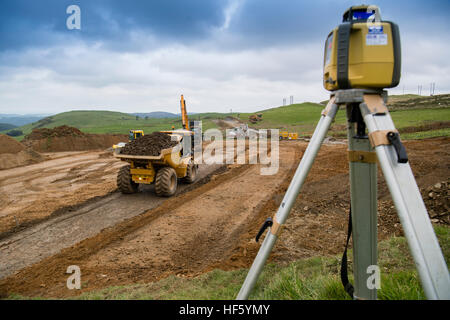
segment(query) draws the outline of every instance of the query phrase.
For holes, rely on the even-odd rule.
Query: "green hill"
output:
[[[24,132],[24,136],[15,137],[20,141],[26,135],[30,133],[35,128],[52,128],[63,125],[73,126],[86,133],[99,133],[122,134],[127,134],[130,129],[142,129],[146,132],[150,132],[162,130],[170,130],[174,125],[176,129],[182,127],[181,121],[181,117],[177,118],[150,118],[146,119],[125,113],[108,111],[70,111],[47,117],[35,122],[16,128]],[[211,120],[203,119],[203,129],[208,129],[216,126]],[[202,115],[191,116],[191,120],[202,119]],[[6,133],[6,131],[1,131],[0,133]]]
[[[24,135],[29,134],[33,128],[52,128],[57,126],[66,125],[75,127],[86,133],[102,133],[125,134],[131,129],[143,129],[145,133],[162,130],[170,130],[174,125],[176,129],[182,127],[180,116],[175,118],[146,118],[125,113],[108,111],[70,111],[47,117],[35,122],[16,128],[24,132]],[[405,139],[411,139],[441,136],[450,136],[450,94],[429,97],[412,95],[391,96],[388,105],[391,111],[391,115],[397,128]],[[254,113],[201,113],[188,116],[190,120],[203,120],[203,130],[217,127],[214,121],[231,116],[244,122],[248,122],[250,114],[262,113],[262,120],[254,124],[249,123],[250,127],[257,129],[277,129],[298,132],[300,136],[310,136],[313,132],[325,105],[317,103],[308,102],[271,108]],[[346,137],[346,115],[342,109],[337,115],[329,135],[340,137]],[[16,137],[20,141],[24,136]],[[7,133],[6,129],[0,133]]]
[[[391,116],[397,128],[405,139],[412,139],[433,137],[440,136],[450,136],[450,112],[449,95],[444,95],[429,97],[418,97],[414,95],[407,95],[403,96],[395,96],[394,100],[395,106],[389,106]],[[310,136],[318,122],[324,105],[310,102],[296,104],[263,110],[255,113],[242,113],[237,116],[243,121],[247,121],[250,115],[260,113],[262,114],[262,120],[251,126],[257,128],[274,128],[296,132],[301,136]],[[340,110],[337,115],[333,124],[330,130],[330,135],[341,137],[346,137],[346,114],[344,110]]]

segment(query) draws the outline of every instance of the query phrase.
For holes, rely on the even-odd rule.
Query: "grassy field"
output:
[[[106,111],[72,111],[58,114],[15,129],[23,131],[24,135],[15,138],[19,141],[34,128],[41,127],[51,128],[62,125],[74,126],[86,133],[100,133],[127,134],[130,129],[142,129],[147,132],[171,129],[172,125],[176,128],[181,128],[181,118],[139,118],[125,113]],[[418,139],[441,136],[449,136],[450,124],[450,108],[445,104],[432,105],[434,97],[422,97],[414,95],[390,96],[390,100],[396,103],[417,99],[427,102],[422,109],[418,108],[393,108],[391,115],[396,126],[400,131],[404,128],[415,127],[442,121],[447,122],[448,127],[415,132],[402,135],[404,139]],[[262,120],[251,126],[257,129],[277,129],[298,132],[300,136],[311,136],[319,119],[324,105],[309,102],[304,103],[277,107],[256,112],[262,114]],[[249,116],[254,113],[234,113],[230,114],[220,113],[202,113],[189,116],[191,120],[202,120],[204,130],[217,127],[214,121],[231,116],[248,123]],[[339,111],[329,134],[340,137],[346,137],[346,117],[344,109]]]
[[[16,128],[16,130],[20,130],[25,134],[14,138],[20,141],[23,137],[31,132],[33,128],[51,128],[63,125],[73,126],[86,133],[98,133],[121,134],[128,134],[129,129],[142,129],[146,132],[150,132],[164,130],[170,130],[174,125],[176,129],[182,127],[181,118],[139,118],[125,113],[106,111],[72,111],[61,113],[41,120],[37,122],[32,123]],[[204,130],[217,127],[211,119],[215,119],[219,117],[225,117],[224,115],[216,114],[205,114],[191,116],[190,120],[202,119]],[[8,131],[3,131],[2,134]]]
[[[266,265],[249,299],[290,300],[336,300],[349,299],[341,284],[339,272],[341,256],[334,257],[315,257],[294,262],[287,265],[270,264]],[[166,300],[193,299],[208,300],[235,299],[238,292],[247,274],[247,269],[231,271],[215,270],[194,278],[184,278],[171,276],[157,282],[111,287],[96,291],[84,293],[74,299],[162,299]],[[379,243],[378,250],[379,266],[381,270],[381,288],[378,292],[378,299],[385,300],[410,300],[425,299],[412,258],[409,252],[405,237],[394,237]],[[445,226],[435,226],[435,231],[448,264],[450,260],[450,228]],[[8,299],[25,299],[25,297],[18,295],[12,295]],[[352,267],[351,261],[349,267],[349,275]],[[349,257],[353,256],[350,250]]]
[[[261,120],[254,126],[258,128],[274,128],[282,130],[294,131],[298,132],[300,136],[308,136],[312,134],[317,123],[320,117],[321,112],[324,107],[323,105],[312,103],[302,103],[265,110],[258,112],[263,115]],[[450,121],[450,108],[437,108],[433,109],[423,109],[401,110],[391,112],[391,116],[397,128],[399,129],[440,121]],[[340,110],[337,115],[331,129],[331,135],[346,137],[346,128],[345,130],[346,118],[345,110]],[[404,138],[411,139],[440,136],[449,136],[449,129],[435,130],[406,134]],[[251,114],[246,114],[242,113],[234,115],[245,122]]]

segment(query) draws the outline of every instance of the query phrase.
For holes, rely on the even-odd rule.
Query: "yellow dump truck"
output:
[[[160,131],[171,136],[172,141],[176,141],[179,143],[173,147],[161,150],[159,155],[155,156],[133,155],[121,154],[117,151],[113,156],[129,163],[129,165],[123,167],[119,170],[117,178],[117,184],[118,188],[122,193],[127,194],[134,193],[138,191],[139,184],[155,184],[155,193],[159,196],[171,196],[176,193],[178,179],[186,183],[192,183],[197,179],[198,165],[194,163],[194,136],[196,128],[190,126],[186,106],[186,101],[182,94],[180,102],[183,129],[166,131]],[[130,141],[144,135],[143,130],[130,130]],[[185,151],[190,149],[190,152]]]
[[[191,139],[183,139],[188,136],[192,136],[194,132],[186,130],[177,130],[173,131],[163,131],[177,139],[179,143],[173,147],[161,150],[160,154],[156,156],[129,155],[117,153],[113,156],[129,163],[129,165],[122,167],[119,171],[117,177],[117,184],[118,188],[122,193],[127,194],[136,193],[140,184],[155,184],[155,193],[159,196],[172,196],[176,191],[179,178],[186,183],[193,183],[197,178],[198,165],[194,163],[194,152],[183,156],[183,148],[188,149],[186,143],[190,143]]]

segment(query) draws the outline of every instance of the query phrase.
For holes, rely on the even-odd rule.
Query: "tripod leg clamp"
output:
[[[271,217],[267,218],[261,227],[256,237],[256,242],[258,242],[260,237],[261,237],[265,230],[266,229],[271,226],[271,230],[270,231],[273,235],[278,236],[281,231],[282,227],[282,225],[277,222],[275,218],[273,221]]]
[[[379,130],[373,132],[369,134],[369,139],[371,143],[374,148],[381,145],[393,145],[395,149],[398,159],[398,163],[407,163],[408,161],[406,150],[400,139],[399,134],[397,130]]]
[[[369,133],[369,139],[372,146],[374,148],[381,145],[390,145],[391,143],[387,137],[389,132],[398,132],[395,130],[379,130]]]

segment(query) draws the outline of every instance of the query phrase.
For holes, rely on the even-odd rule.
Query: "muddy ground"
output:
[[[20,265],[8,270],[17,270],[24,266],[29,266],[13,274],[3,269],[7,259],[3,253],[0,257],[2,272],[11,274],[0,281],[0,294],[18,293],[29,296],[66,297],[85,291],[115,285],[154,281],[172,274],[183,276],[194,276],[216,268],[227,270],[250,266],[260,246],[253,239],[263,221],[274,214],[306,147],[305,142],[283,141],[280,145],[280,169],[276,175],[262,177],[259,165],[228,165],[225,172],[214,175],[205,183],[169,199],[134,216],[116,216],[117,224],[103,227],[103,231],[79,241],[74,235],[79,220],[68,212],[61,214],[59,218],[69,217],[74,220],[59,231],[67,234],[73,245],[54,254],[36,258],[37,262],[31,265],[24,258],[32,247],[22,244],[13,250],[15,235],[24,238],[30,237],[24,232],[32,232],[29,228],[5,237],[0,246],[2,253],[20,252],[15,256]],[[289,218],[270,260],[283,263],[317,255],[333,255],[342,252],[345,240],[349,206],[347,148],[345,144],[336,143],[323,146]],[[429,197],[430,190],[440,184],[440,190],[448,187],[450,155],[450,138],[439,138],[420,141],[405,142],[414,174],[423,193],[428,209],[436,214],[448,214],[448,189]],[[379,240],[403,233],[381,173],[379,173]],[[91,221],[91,225],[99,225],[108,205],[122,212],[128,211],[120,206],[113,194],[90,201],[77,209],[96,207],[98,214]],[[81,267],[83,289],[75,292],[66,288],[67,267],[74,264]],[[36,223],[33,242],[44,242],[49,236],[49,227]],[[13,175],[9,179],[18,179],[18,175]],[[121,202],[127,207],[129,202]],[[108,185],[107,179],[103,184]]]

